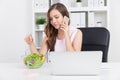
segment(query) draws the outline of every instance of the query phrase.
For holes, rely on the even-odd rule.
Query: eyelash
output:
[[[52,19],[53,18],[48,19],[51,21]],[[60,17],[55,17],[57,19]]]
[[[57,19],[60,17],[55,17]]]

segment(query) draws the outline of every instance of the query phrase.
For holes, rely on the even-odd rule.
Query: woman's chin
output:
[[[59,29],[61,28],[56,26],[55,29]]]

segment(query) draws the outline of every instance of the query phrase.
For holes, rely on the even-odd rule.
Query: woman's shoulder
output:
[[[82,38],[83,35],[81,30],[79,29],[77,29],[77,34],[76,32],[75,38]]]
[[[77,33],[80,34],[82,34],[82,31],[79,29],[77,29]]]
[[[70,27],[70,34],[72,34],[77,32],[77,29],[75,28]]]
[[[82,36],[82,31],[80,29],[74,28],[70,28],[70,34],[75,36],[79,35]]]
[[[79,29],[70,27],[72,28],[70,28],[70,33],[73,34],[73,33],[77,33],[81,34],[83,32]]]

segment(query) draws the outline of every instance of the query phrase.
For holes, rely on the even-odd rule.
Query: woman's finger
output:
[[[29,36],[30,41],[33,41],[32,35]]]
[[[64,31],[65,31],[65,30],[62,26],[60,29]]]

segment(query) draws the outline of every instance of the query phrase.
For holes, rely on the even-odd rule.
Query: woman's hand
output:
[[[69,27],[68,24],[69,22],[69,18],[65,17],[64,18],[64,19],[61,25],[60,29],[61,29],[66,33],[70,32],[69,31]],[[67,19],[66,20],[66,18],[67,18]]]
[[[61,29],[65,32],[67,32],[69,30],[68,25],[68,23],[64,22],[61,24],[60,30]]]
[[[26,43],[29,45],[31,45],[33,42],[33,38],[31,34],[29,36],[28,34],[25,38]]]

